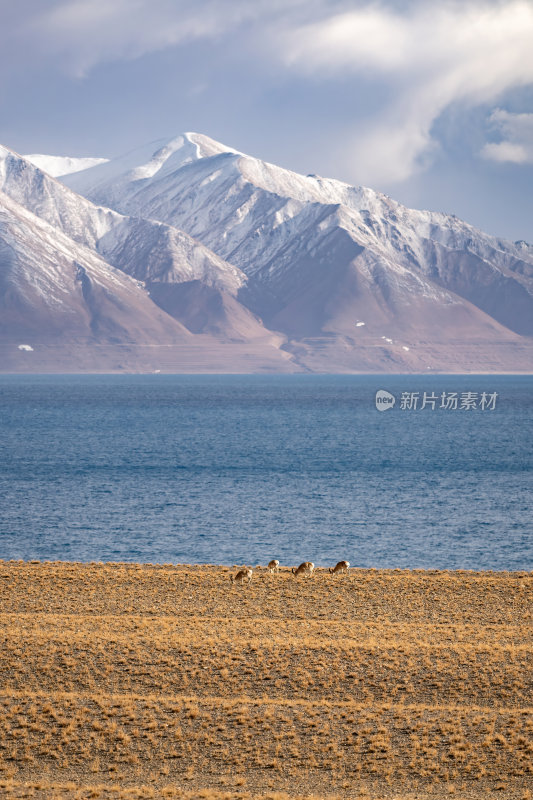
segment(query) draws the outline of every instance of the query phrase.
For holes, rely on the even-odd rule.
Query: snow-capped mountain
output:
[[[10,151],[0,149],[0,186],[9,197],[79,245],[92,250],[102,261],[142,282],[151,302],[184,326],[194,338],[210,335],[227,343],[242,341],[252,351],[258,342],[268,347],[269,369],[277,357],[281,369],[327,371],[530,371],[533,367],[533,248],[525,243],[509,243],[491,237],[450,215],[408,209],[381,193],[313,175],[303,176],[250,157],[199,134],[187,133],[168,141],[152,143],[122,156],[61,176],[61,184]],[[253,356],[244,371],[258,369]]]
[[[145,219],[140,216],[128,217],[104,207],[95,205],[13,152],[0,147],[0,190],[37,216],[78,243],[92,249],[121,269],[141,279],[172,281],[198,280],[235,292],[247,279],[240,270],[225,262],[186,234],[159,222]]]
[[[43,346],[72,347],[73,341],[84,348],[82,371],[89,360],[91,368],[110,368],[108,361],[124,365],[124,350],[109,355],[101,365],[95,354],[105,354],[103,347],[151,348],[154,358],[147,359],[148,349],[127,358],[127,368],[146,369],[150,367],[194,371],[197,366],[208,371],[221,369],[231,371],[245,360],[239,371],[247,371],[249,349],[257,369],[286,371],[290,356],[278,348],[284,338],[265,329],[260,320],[235,298],[246,277],[239,269],[225,262],[186,234],[159,222],[138,218],[131,218],[91,203],[7,148],[0,148],[0,305],[3,309],[0,321],[0,337],[4,344],[0,353],[0,369],[17,368],[17,357],[26,359],[27,348],[17,352],[19,339],[29,338]],[[87,347],[94,350],[87,358]],[[160,352],[161,346],[172,350]]]
[[[454,217],[423,211],[413,211],[374,191],[311,175],[305,177],[240,153],[198,134],[185,134],[157,148],[147,160],[145,150],[65,178],[66,183],[93,200],[127,213],[146,216],[182,229],[249,276],[250,302],[268,323],[292,335],[316,336],[326,332],[353,334],[354,319],[369,317],[365,333],[370,334],[374,318],[378,329],[435,339],[469,336],[473,324],[492,336],[499,327],[479,314],[479,309],[518,334],[533,335],[533,247],[496,240]]]

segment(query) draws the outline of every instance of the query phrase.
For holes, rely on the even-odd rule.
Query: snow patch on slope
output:
[[[89,157],[81,158],[73,157],[53,156],[41,154],[31,154],[23,156],[24,158],[53,177],[60,177],[90,168],[108,162],[110,159],[103,158]]]

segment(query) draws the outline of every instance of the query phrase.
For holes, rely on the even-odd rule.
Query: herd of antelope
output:
[[[230,578],[232,584],[242,584],[251,582],[253,575],[253,568],[244,567]],[[311,577],[315,569],[314,563],[306,560],[297,567],[292,568],[291,572],[295,577],[304,576]],[[329,573],[334,574],[338,574],[347,573],[350,566],[350,562],[343,560],[337,563],[335,567],[329,568]],[[269,562],[266,569],[271,574],[279,572],[279,560],[274,559]]]

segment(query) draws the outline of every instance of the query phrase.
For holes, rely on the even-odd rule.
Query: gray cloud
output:
[[[310,76],[325,73],[344,77],[370,73],[380,75],[395,87],[396,99],[377,116],[358,128],[346,145],[342,157],[352,160],[353,172],[364,182],[405,180],[436,145],[431,136],[432,126],[441,113],[454,102],[461,102],[473,105],[493,102],[506,90],[533,82],[533,4],[527,0],[514,0],[504,3],[473,2],[464,3],[416,4],[403,13],[378,5],[371,5],[330,17],[327,21],[305,25],[286,34],[283,46],[287,65]]]
[[[501,142],[485,144],[481,152],[482,156],[488,159],[500,162],[510,162],[518,164],[533,164],[533,113],[511,113],[501,109],[497,109],[491,114],[490,121],[492,125],[498,132],[502,138]]]
[[[287,77],[296,76],[310,86],[317,82],[330,81],[353,87],[346,93],[346,104],[353,107],[352,123],[339,124],[336,146],[338,164],[331,167],[362,183],[376,184],[406,180],[430,159],[438,145],[432,137],[432,125],[447,108],[458,102],[471,106],[496,102],[508,89],[533,83],[533,0],[477,0],[426,2],[419,0],[392,0],[377,2],[343,0],[140,0],[24,0],[19,4],[9,4],[0,31],[0,63],[7,71],[17,64],[26,72],[32,64],[58,68],[71,77],[84,78],[103,63],[135,60],[150,53],[203,41],[231,42],[232,54],[246,70],[252,58],[266,88],[272,66]],[[379,110],[362,113],[358,106],[362,82],[378,81],[388,89]],[[511,160],[523,157],[525,144],[503,134],[504,141],[484,148],[484,157]],[[191,84],[190,92],[201,94],[206,85],[201,80]]]
[[[252,24],[259,21],[268,25],[273,18],[289,17],[293,9],[305,7],[305,0],[254,0],[253,4],[245,0],[144,0],[58,0],[32,5],[32,13],[25,15],[24,23],[14,26],[20,39],[32,43],[35,52],[42,57],[59,60],[65,70],[78,77],[84,77],[96,66],[104,62],[136,59],[144,55],[195,40],[220,37],[246,24]]]

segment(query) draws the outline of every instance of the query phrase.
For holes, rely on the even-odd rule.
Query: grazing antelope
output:
[[[279,560],[275,559],[273,559],[268,563],[267,567],[268,571],[272,574],[279,571]]]
[[[338,562],[334,568],[329,568],[329,572],[333,574],[342,573],[347,573],[351,563],[345,560],[343,560]]]
[[[238,583],[242,585],[246,582],[249,583],[251,582],[253,573],[251,568],[245,567],[239,571],[235,576],[231,575],[231,583],[233,584]]]
[[[300,575],[306,575],[309,577],[311,576],[315,568],[315,566],[313,562],[306,561],[301,564],[296,568],[292,568],[292,572],[296,577]]]

